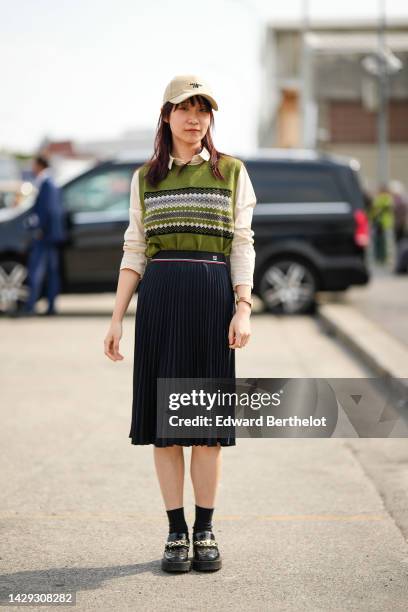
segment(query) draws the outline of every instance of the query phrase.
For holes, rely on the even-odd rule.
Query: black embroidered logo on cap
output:
[[[188,84],[194,88],[197,88],[203,85],[201,84],[196,82],[192,82]]]

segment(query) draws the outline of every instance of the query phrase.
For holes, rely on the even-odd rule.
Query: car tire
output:
[[[311,265],[302,260],[288,257],[273,260],[268,263],[263,272],[260,279],[259,290],[260,296],[267,311],[277,314],[289,314],[293,315],[314,312],[315,308],[316,293],[318,285],[317,275]]]
[[[0,315],[6,315],[11,314],[21,310],[27,300],[29,295],[28,278],[28,271],[26,266],[22,263],[16,260],[4,260],[0,262]]]

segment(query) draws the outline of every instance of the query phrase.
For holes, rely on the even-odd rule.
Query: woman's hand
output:
[[[122,336],[122,324],[119,320],[118,322],[112,322],[109,329],[104,341],[104,352],[107,357],[114,361],[125,359],[119,352],[119,343]]]
[[[230,324],[228,337],[230,349],[243,348],[248,342],[251,334],[250,323],[250,309],[244,302],[238,306]],[[241,310],[241,308],[245,308],[245,310]]]

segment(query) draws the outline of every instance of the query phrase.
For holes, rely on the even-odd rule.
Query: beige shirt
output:
[[[230,263],[232,284],[235,291],[237,285],[249,285],[253,289],[253,278],[255,262],[255,254],[253,237],[254,233],[251,227],[253,212],[256,202],[256,195],[244,164],[242,164],[237,183],[236,192],[236,201],[234,217],[234,234],[231,246]],[[129,225],[124,234],[123,257],[119,269],[130,268],[143,276],[147,260],[145,253],[146,244],[139,193],[138,171],[137,169],[132,178],[130,190]],[[188,165],[198,164],[210,158],[210,154],[204,146],[200,153],[193,156]],[[185,163],[181,160],[170,155],[169,168],[174,164],[181,165]]]

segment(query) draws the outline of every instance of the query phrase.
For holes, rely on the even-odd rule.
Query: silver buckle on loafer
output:
[[[173,548],[171,547],[181,546],[185,546],[189,547],[189,543],[187,540],[183,539],[180,540],[170,541],[166,543],[166,547]]]
[[[208,539],[204,539],[206,540],[197,540],[192,543],[197,546],[213,547],[217,547],[218,545],[216,541],[214,540]]]

